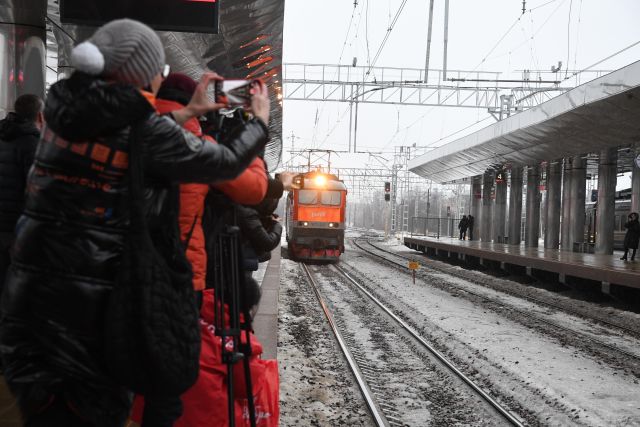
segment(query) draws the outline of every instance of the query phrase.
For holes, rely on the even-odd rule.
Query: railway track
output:
[[[588,341],[630,358],[640,361],[640,355],[620,348],[577,330],[563,326],[558,323],[533,314],[513,306],[508,308],[522,316],[547,325],[570,334],[581,336]],[[380,254],[366,249],[357,239],[353,239],[354,245],[367,254],[390,264],[407,274],[406,263],[400,263]],[[482,294],[474,292],[466,288],[450,283],[447,286],[468,294],[473,295],[500,307],[504,306],[504,301],[500,301]],[[413,259],[376,246],[366,239],[365,242],[376,250],[406,261]],[[510,295],[544,305],[553,307],[566,312],[568,311],[564,307],[552,305],[534,298],[528,298],[519,294],[506,292]],[[604,323],[608,326],[614,326],[618,329],[624,329],[617,325],[604,322],[596,318],[589,318],[587,319],[595,322]],[[459,277],[451,272],[441,269],[433,268],[437,271]],[[630,335],[637,338],[637,333],[632,330],[628,330]],[[577,316],[584,318],[583,314],[572,312]]]
[[[341,333],[338,324],[331,313],[320,291],[318,283],[307,265],[302,263],[303,269],[321,306],[326,318],[354,376],[376,425],[381,426],[402,426],[406,425],[400,420],[399,415],[393,406],[387,404],[380,398],[384,393],[382,385],[376,383],[376,376],[377,370],[375,366],[371,366],[367,360],[356,353],[349,350],[347,341]],[[424,350],[434,359],[467,386],[471,393],[483,401],[509,425],[516,426],[523,425],[518,417],[505,408],[494,398],[459,369],[450,360],[431,345],[402,319],[339,266],[333,265],[332,268],[342,279],[346,283],[354,288],[369,301],[373,303],[391,319],[395,325],[413,340],[416,345]]]
[[[590,320],[616,329],[624,333],[635,337],[640,338],[640,331],[625,326],[615,322],[612,322],[602,317],[590,316],[585,316],[585,314],[579,311],[548,301],[515,292],[511,292],[500,288],[500,291],[516,297],[520,298],[542,305],[584,318],[588,318]],[[370,240],[365,240],[367,244],[379,251],[408,260],[410,260],[410,258],[373,244]],[[468,278],[457,275],[449,269],[436,267],[432,265],[430,268],[448,274],[454,275],[468,280]],[[366,252],[366,250],[360,247],[355,238],[353,241],[355,245]],[[481,285],[481,283],[475,282]]]

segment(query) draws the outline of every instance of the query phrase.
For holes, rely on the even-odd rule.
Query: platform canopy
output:
[[[509,167],[509,165],[532,165],[569,156],[594,153],[608,147],[622,147],[622,152],[631,151],[624,149],[640,142],[640,60],[625,67],[577,87],[538,106],[511,116],[476,132],[440,147],[410,161],[409,168],[413,173],[440,183],[461,181],[480,174],[491,168]]]

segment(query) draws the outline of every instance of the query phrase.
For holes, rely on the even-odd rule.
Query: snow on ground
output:
[[[369,287],[386,301],[407,314],[418,329],[430,336],[451,355],[467,365],[467,372],[477,371],[476,376],[492,386],[496,391],[535,413],[538,421],[543,424],[564,425],[572,423],[586,425],[640,425],[640,389],[637,378],[615,369],[554,338],[512,321],[497,313],[464,299],[458,292],[438,289],[421,280],[414,286],[407,276],[390,267],[348,250],[344,260],[359,276],[375,283]]]
[[[278,357],[280,373],[280,384],[281,426],[373,426],[359,391],[352,381],[352,377],[336,346],[333,335],[328,326],[313,292],[309,287],[298,264],[287,259],[283,258],[281,262],[281,280],[279,308]]]
[[[391,239],[384,241],[375,242],[375,245],[402,255],[415,257],[426,267],[432,266],[437,271],[454,274],[464,279],[480,284],[484,287],[490,287],[500,291],[516,292],[520,295],[534,298],[564,307],[570,310],[579,312],[590,318],[594,317],[616,322],[618,324],[627,326],[640,332],[640,313],[619,309],[616,301],[612,301],[607,304],[600,304],[584,300],[584,294],[567,289],[560,292],[543,289],[539,287],[526,285],[506,278],[502,278],[476,270],[470,270],[458,265],[454,265],[432,258],[426,258],[422,253],[409,249],[396,239]]]
[[[462,384],[445,368],[440,363],[436,363],[415,346],[414,341],[401,333],[396,324],[392,322],[365,297],[327,266],[315,266],[313,270],[325,299],[352,353],[358,355],[360,363],[366,360],[367,366],[375,368],[376,373],[369,378],[369,386],[376,389],[378,401],[392,407],[399,420],[410,426],[470,425],[475,426],[494,426],[504,422],[492,409],[488,409],[486,403]]]

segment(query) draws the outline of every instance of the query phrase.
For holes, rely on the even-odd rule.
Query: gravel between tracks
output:
[[[278,360],[280,372],[280,402],[281,408],[280,425],[285,426],[373,426],[365,404],[340,353],[315,296],[309,286],[299,264],[283,258],[281,262],[281,278],[279,314]]]
[[[474,374],[475,378],[515,405],[530,411],[527,421],[532,424],[551,425],[640,425],[640,389],[635,378],[611,367],[560,340],[524,326],[468,300],[453,290],[445,291],[420,280],[416,286],[412,286],[408,277],[391,268],[352,251],[347,252],[346,261],[353,273],[368,281],[376,282],[376,288],[371,290],[405,316],[420,331],[435,341],[438,347],[465,367],[465,372]],[[438,279],[446,283],[446,277]]]
[[[425,351],[417,348],[413,340],[407,338],[395,323],[388,320],[387,316],[374,306],[370,300],[354,290],[350,284],[332,269],[326,266],[316,266],[311,268],[316,276],[322,292],[335,318],[342,326],[342,334],[349,343],[351,351],[355,351],[378,371],[373,383],[380,387],[379,399],[394,408],[403,422],[411,426],[453,426],[458,425],[483,426],[508,425],[492,408],[487,411],[487,404],[452,375],[448,370],[425,355]]]

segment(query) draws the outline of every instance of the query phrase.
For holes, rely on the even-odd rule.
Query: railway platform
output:
[[[464,241],[453,238],[436,238],[420,236],[406,236],[403,244],[412,249],[435,255],[441,255],[475,264],[487,265],[533,276],[555,279],[561,283],[570,285],[578,281],[601,285],[603,292],[608,293],[611,285],[616,285],[640,289],[640,258],[633,262],[624,262],[614,255],[579,253],[559,250],[529,247],[490,242]]]
[[[281,247],[279,246],[273,250],[271,260],[268,262],[262,278],[256,277],[261,286],[262,294],[260,304],[253,323],[256,335],[263,346],[263,359],[277,359],[277,353],[278,315],[278,309],[280,278],[281,254]]]

